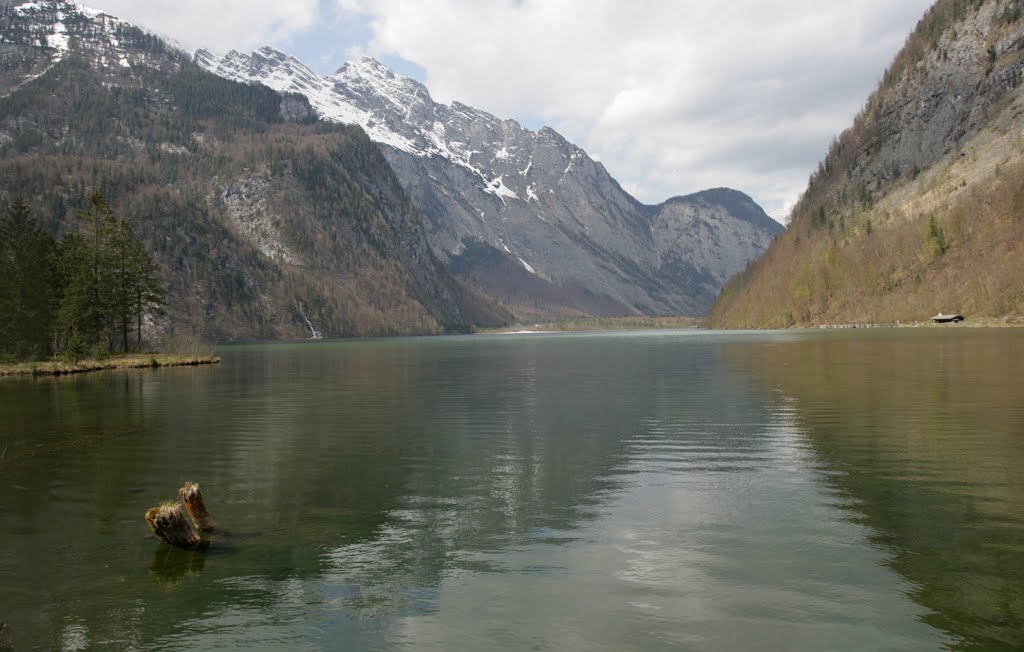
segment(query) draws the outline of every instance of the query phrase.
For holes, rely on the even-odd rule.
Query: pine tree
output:
[[[55,246],[53,237],[40,228],[32,216],[28,204],[22,200],[15,200],[8,208],[0,224],[0,352],[20,358],[33,358],[45,355],[49,345],[49,335],[52,329],[54,294],[55,287],[53,266]]]
[[[85,240],[79,233],[70,233],[61,240],[59,247],[57,270],[63,289],[60,300],[56,323],[57,348],[64,352],[70,349],[80,349],[86,346],[86,342],[92,342],[85,326],[86,316],[89,312],[88,305],[92,297],[91,285],[91,268],[88,262],[89,250]]]
[[[59,271],[63,279],[64,292],[61,300],[58,326],[64,342],[121,351],[130,351],[130,339],[133,329],[136,335],[136,346],[141,349],[141,332],[144,315],[161,313],[164,305],[163,290],[152,254],[135,238],[129,225],[117,217],[101,193],[94,193],[79,216],[80,226],[78,233],[68,235],[61,243]]]
[[[107,349],[112,350],[115,339],[114,326],[116,285],[118,280],[116,276],[116,252],[114,247],[119,227],[119,221],[103,195],[99,192],[95,192],[89,197],[85,210],[78,215],[81,225],[80,231],[87,247],[87,258],[80,262],[86,267],[78,272],[85,277],[80,280],[86,284],[85,303],[76,303],[78,328],[91,344],[100,345],[106,340]]]
[[[147,312],[156,315],[164,314],[166,304],[163,285],[158,274],[158,268],[152,253],[140,245],[136,250],[134,261],[134,278],[133,291],[135,303],[135,313],[137,321],[137,350],[142,352],[142,325],[144,316]]]
[[[130,350],[129,337],[134,328],[136,335],[136,348],[141,352],[142,342],[142,322],[147,313],[161,313],[164,305],[163,290],[158,275],[158,270],[152,254],[133,235],[127,223],[121,221],[111,241],[113,258],[115,266],[114,273],[115,282],[112,305],[122,340],[122,350],[126,351]]]

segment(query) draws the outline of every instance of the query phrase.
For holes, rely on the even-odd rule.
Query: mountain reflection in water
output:
[[[49,381],[15,380],[0,387],[0,521],[0,617],[12,624],[17,646],[63,649],[251,649],[390,648],[537,649],[926,649],[1020,644],[1022,488],[1013,470],[1022,466],[1020,335],[977,331],[798,334],[689,332],[453,338],[226,347],[220,368],[128,372]],[[199,558],[145,539],[144,509],[171,496],[184,478],[200,481],[216,522],[232,532],[230,544]]]

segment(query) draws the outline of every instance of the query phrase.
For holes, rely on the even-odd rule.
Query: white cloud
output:
[[[622,184],[648,203],[715,185],[728,185],[748,192],[780,218],[804,188],[808,174],[821,159],[831,138],[847,126],[931,0],[863,0],[853,3],[823,3],[818,0],[642,0],[626,3],[616,0],[427,0],[336,0],[343,11],[359,13],[370,22],[372,38],[366,49],[372,56],[396,55],[424,67],[432,94],[441,101],[458,100],[502,116],[535,116],[545,121],[601,159]]]
[[[848,125],[931,0],[863,0],[833,3],[812,0],[440,0],[98,0],[103,10],[167,34],[188,47],[249,50],[267,43],[295,52],[312,65],[335,66],[332,53],[399,57],[422,67],[433,97],[445,102],[456,99],[503,117],[518,116],[549,124],[601,160],[622,185],[647,203],[721,184],[745,191],[781,219],[801,192],[832,138]]]
[[[218,50],[238,49],[247,50],[269,43],[280,42],[315,24],[319,11],[319,0],[214,0],[96,0],[92,2],[85,1],[110,14],[160,32],[174,39],[191,50],[203,47]]]

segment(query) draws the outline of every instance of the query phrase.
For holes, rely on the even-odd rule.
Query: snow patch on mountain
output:
[[[502,175],[489,182],[486,188],[486,191],[502,199],[503,203],[505,198],[509,198],[518,199],[518,195],[504,184],[504,176]]]
[[[532,272],[562,287],[586,288],[599,310],[652,313],[697,314],[708,306],[724,280],[765,248],[776,231],[754,224],[734,224],[729,208],[711,201],[693,205],[692,214],[713,224],[714,237],[703,238],[686,230],[689,216],[642,205],[621,188],[602,165],[548,126],[536,132],[456,101],[448,105],[434,101],[425,85],[396,73],[367,56],[346,64],[333,74],[321,78],[294,57],[266,46],[249,55],[232,52],[220,58],[201,50],[194,58],[200,66],[229,78],[305,95],[323,120],[361,125],[371,139],[386,146],[384,153],[427,218],[435,252],[444,260],[461,255],[467,242],[486,242]],[[655,214],[664,215],[659,228],[653,228]],[[528,250],[530,262],[516,253]]]
[[[725,277],[742,269],[747,261],[766,246],[775,232],[749,220],[731,221],[734,202],[710,196],[701,201],[667,203],[663,207],[645,206],[623,190],[602,164],[549,127],[534,131],[463,104],[434,102],[425,86],[367,57],[347,64],[329,76],[318,75],[295,57],[266,46],[249,54],[233,51],[220,56],[201,49],[190,58],[204,70],[237,82],[263,85],[284,94],[301,94],[322,120],[358,125],[377,143],[425,222],[432,251],[442,263],[459,262],[465,279],[501,296],[508,291],[536,309],[596,314],[698,314],[710,304]],[[72,52],[100,73],[118,73],[125,67],[162,69],[184,63],[185,52],[132,25],[69,0],[34,0],[13,6],[19,0],[0,0],[0,20],[14,27],[3,32],[4,51],[23,51],[25,64],[5,81],[5,92],[42,73]],[[255,218],[270,207],[259,203],[259,187],[241,187],[222,198],[231,224],[271,260],[299,264],[275,232],[276,221]],[[500,278],[509,263],[517,263],[543,281],[516,287],[518,276]],[[707,238],[691,232],[691,226],[708,221],[716,225]],[[296,98],[282,99],[282,113],[291,102]]]
[[[496,196],[507,206],[506,200],[523,201],[520,188],[510,187],[504,164],[515,163],[515,147],[510,143],[496,142],[486,151],[471,148],[465,136],[479,125],[497,133],[502,131],[502,121],[491,115],[456,102],[449,106],[434,102],[425,86],[410,78],[398,75],[376,60],[366,57],[346,64],[330,76],[320,77],[294,57],[270,47],[262,47],[250,55],[232,51],[220,57],[207,50],[198,50],[194,59],[200,66],[220,76],[237,81],[262,84],[280,92],[296,92],[305,95],[321,118],[328,121],[359,125],[371,139],[405,153],[424,158],[437,157],[447,160],[470,172],[486,193]],[[517,167],[523,177],[529,175],[533,159]],[[512,122],[512,131],[530,133]]]
[[[35,0],[11,6],[8,16],[19,24],[19,30],[5,32],[0,38],[0,43],[18,46],[28,46],[44,50],[48,54],[51,64],[59,63],[73,50],[91,53],[100,67],[112,67],[130,68],[139,62],[140,55],[124,44],[119,36],[133,30],[142,35],[142,30],[133,24],[109,15],[101,11],[71,0]],[[172,40],[162,38],[172,50],[184,54],[184,50]],[[26,83],[46,72],[45,70],[23,81]]]

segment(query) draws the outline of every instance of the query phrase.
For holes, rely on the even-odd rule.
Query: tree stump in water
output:
[[[0,622],[0,651],[4,651],[13,650],[10,627],[5,622]]]
[[[193,482],[186,482],[178,491],[180,497],[197,529],[201,532],[211,532],[215,530],[215,526],[203,500],[199,485]]]
[[[163,541],[173,546],[186,549],[193,550],[205,547],[206,543],[200,537],[189,521],[185,518],[181,503],[172,503],[153,508],[146,512],[145,519],[155,534]]]

